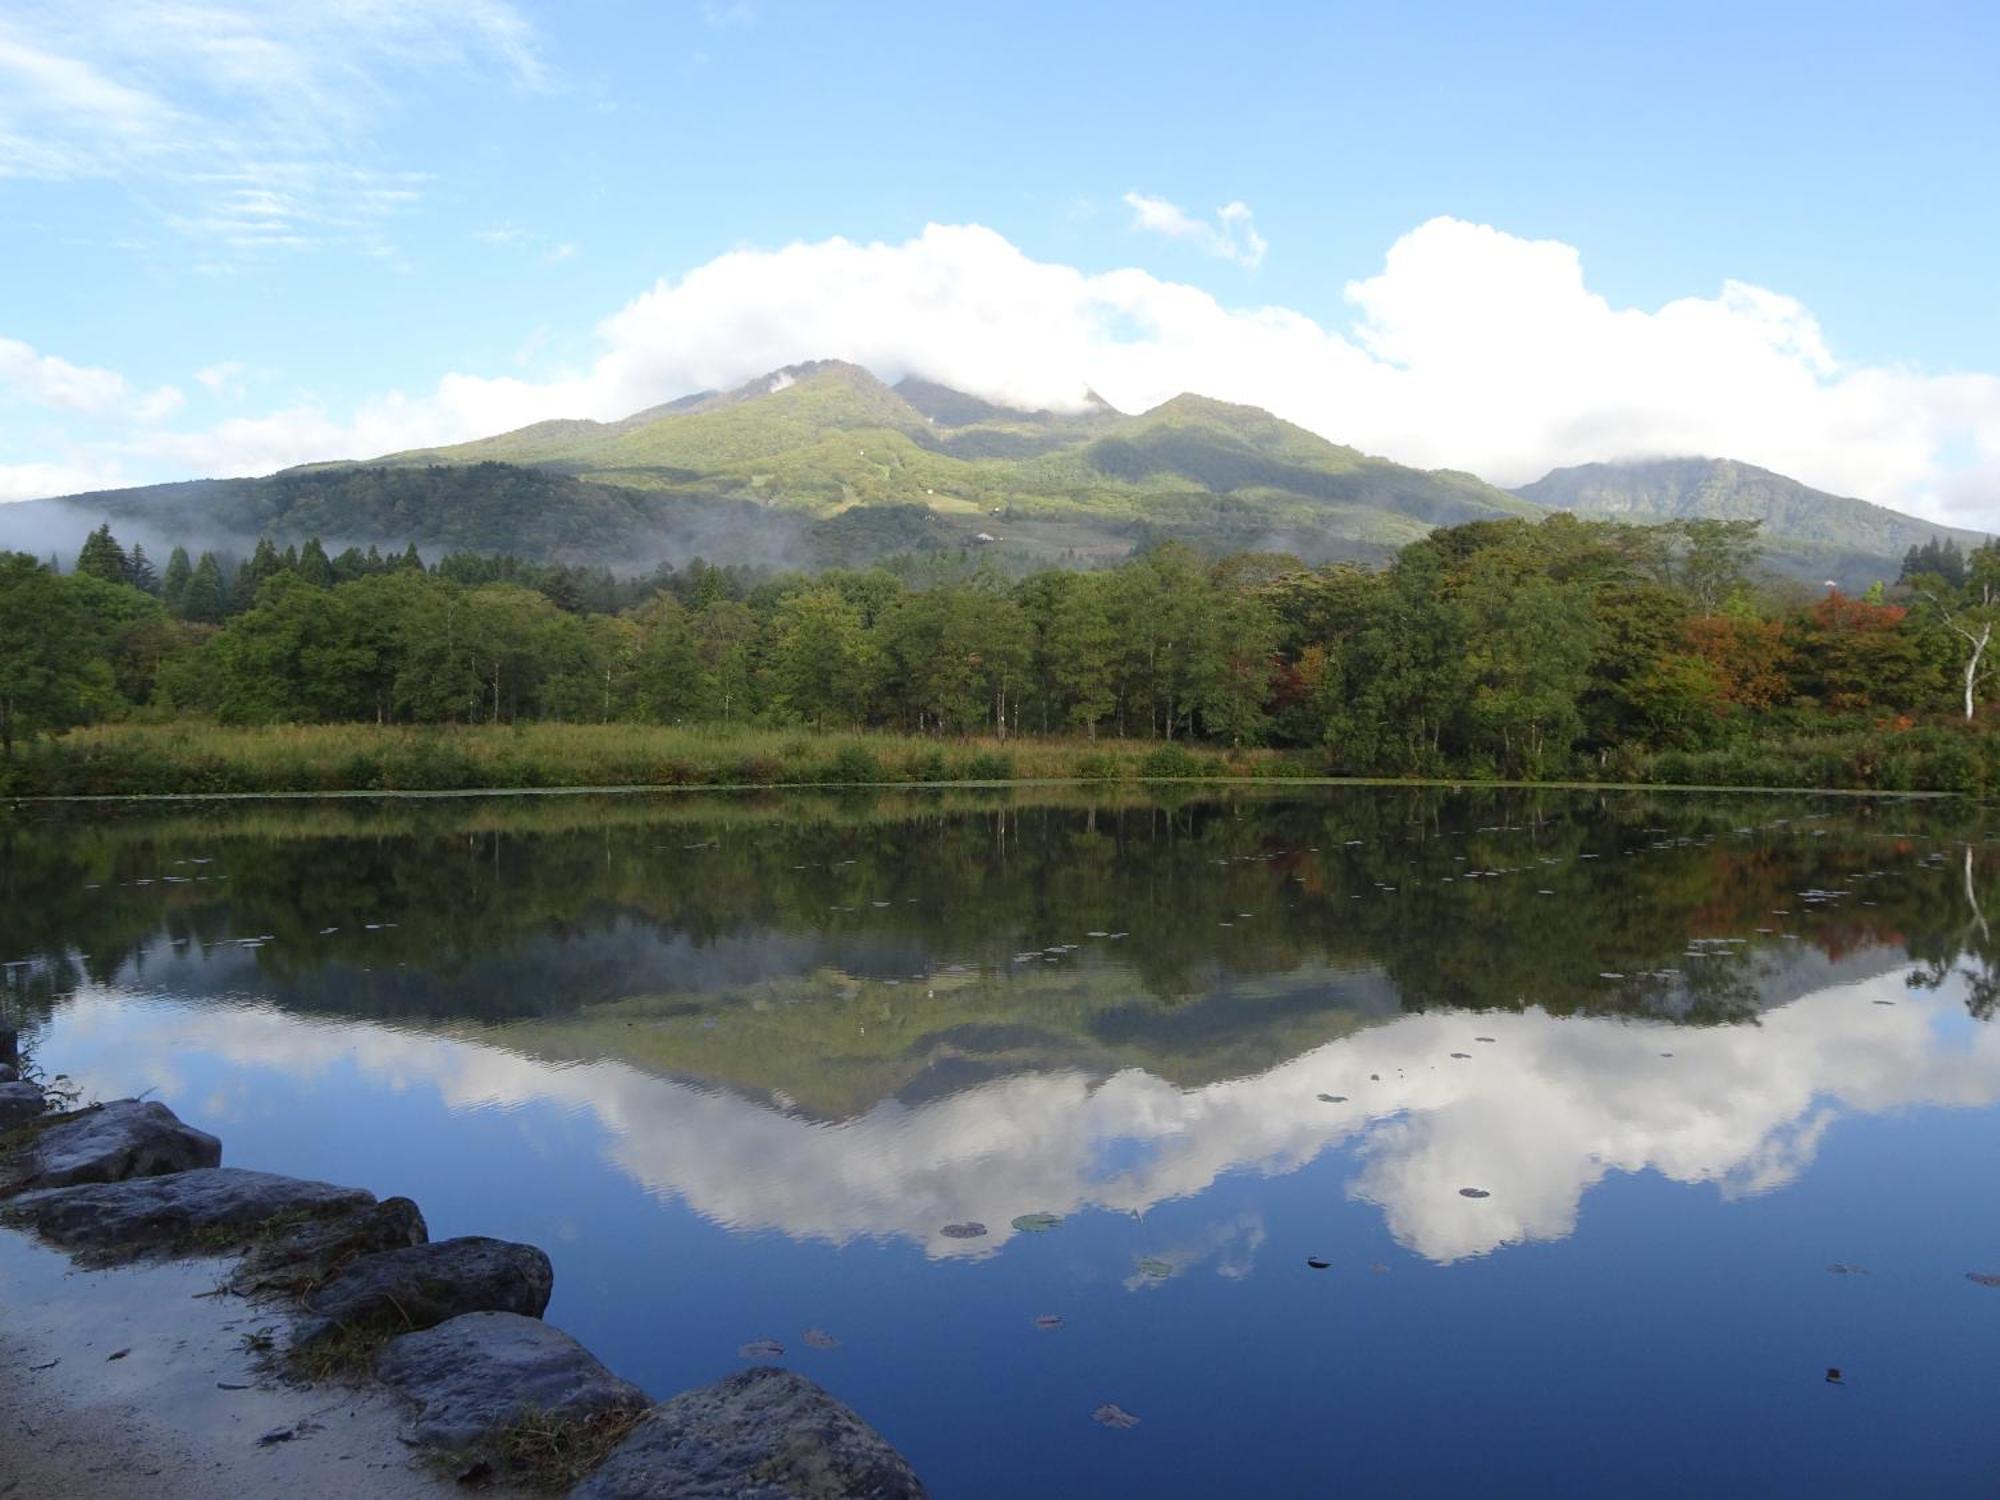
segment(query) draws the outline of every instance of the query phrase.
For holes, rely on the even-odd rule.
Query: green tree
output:
[[[691,619],[692,636],[703,683],[704,703],[725,723],[749,717],[756,710],[756,655],[760,636],[759,623],[753,610],[742,602],[719,595],[696,610]],[[707,577],[717,577],[717,570],[710,569]]]
[[[864,624],[862,610],[839,589],[822,584],[792,592],[780,603],[773,621],[773,643],[770,660],[775,702],[786,714],[819,728],[860,725],[867,714],[877,655]]]
[[[161,587],[159,578],[143,547],[135,544],[128,555],[125,581],[142,592],[157,595]]]
[[[219,623],[229,611],[230,599],[219,561],[214,553],[204,550],[192,571],[181,597],[179,613],[186,620],[203,623]]]
[[[1964,719],[1970,721],[1975,715],[1978,686],[1990,667],[1987,654],[2000,616],[2000,544],[1991,541],[1975,549],[1960,569],[1962,581],[1955,587],[1943,572],[1921,573],[1910,581],[1916,596],[1927,604],[1928,612],[1957,644]]]
[[[161,595],[162,601],[170,614],[177,616],[182,615],[185,598],[193,570],[186,547],[176,546],[173,550],[162,582]]]
[[[25,553],[0,553],[0,754],[11,760],[17,744],[78,722],[86,712],[94,691],[107,686],[108,671],[91,650],[93,631],[87,614],[62,581]]]
[[[124,550],[115,539],[107,522],[89,534],[78,556],[74,572],[110,583],[128,582],[129,562]]]
[[[1114,711],[1118,703],[1117,674],[1118,641],[1111,612],[1110,585],[1105,575],[1084,575],[1075,579],[1057,601],[1047,634],[1052,686],[1066,723],[1083,727],[1090,738],[1096,738],[1099,725]]]
[[[669,595],[662,595],[640,612],[635,621],[641,634],[636,663],[637,700],[642,713],[654,722],[671,723],[701,716],[709,703],[694,632],[685,609]]]
[[[315,536],[310,539],[299,554],[297,569],[298,576],[307,583],[318,587],[331,588],[336,581],[335,569],[319,538]]]

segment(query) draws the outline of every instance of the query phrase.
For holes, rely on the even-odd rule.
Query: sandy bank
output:
[[[259,1329],[283,1330],[283,1315],[235,1297],[213,1295],[227,1263],[211,1258],[86,1272],[19,1231],[0,1232],[0,1497],[205,1500],[283,1495],[289,1500],[433,1497],[464,1494],[447,1478],[425,1469],[396,1435],[405,1418],[394,1398],[379,1386],[294,1386],[263,1371],[244,1339]]]

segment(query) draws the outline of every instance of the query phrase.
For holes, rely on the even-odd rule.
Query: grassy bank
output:
[[[0,764],[0,796],[124,796],[657,786],[665,787],[899,784],[1041,780],[1098,783],[1157,778],[1297,779],[1354,774],[1368,769],[1344,764],[1337,749],[1233,749],[1143,741],[1060,739],[932,739],[877,733],[818,733],[738,727],[532,724],[513,727],[419,728],[355,724],[241,728],[188,723],[102,726],[39,742]],[[1930,725],[1910,732],[1867,728],[1748,742],[1726,749],[1615,755],[1554,780],[1672,786],[1955,792],[1978,796],[2000,791],[2000,734]],[[1454,779],[1487,779],[1472,770]]]
[[[548,724],[444,729],[338,725],[237,729],[190,723],[165,726],[112,726],[83,730],[37,744],[0,769],[0,794],[16,796],[154,795],[320,791],[410,791],[628,786],[743,786],[805,784],[929,783],[1039,779],[1110,781],[1148,776],[1313,776],[1326,770],[1319,759],[1262,750],[1228,752],[1143,741],[928,739],[873,733],[827,734],[742,728]]]

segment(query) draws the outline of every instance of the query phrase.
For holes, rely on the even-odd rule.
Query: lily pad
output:
[[[1331,1262],[1319,1256],[1309,1256],[1306,1262],[1309,1267],[1316,1270],[1324,1270],[1329,1268]]]
[[[1032,1324],[1039,1330],[1046,1332],[1060,1330],[1064,1325],[1064,1320],[1060,1315],[1050,1314],[1036,1315]]]
[[[805,1330],[802,1336],[802,1342],[812,1348],[820,1350],[829,1350],[841,1347],[841,1340],[823,1329],[812,1327]]]
[[[1103,1426],[1116,1430],[1125,1430],[1138,1426],[1141,1419],[1115,1404],[1107,1403],[1097,1408],[1092,1415],[1093,1420]]]
[[[784,1355],[784,1346],[775,1340],[765,1338],[752,1340],[740,1346],[738,1351],[739,1357],[747,1359],[757,1359],[778,1358]]]
[[[1337,1095],[1326,1093],[1320,1093],[1317,1097],[1320,1102],[1333,1103],[1347,1102],[1347,1096]]]
[[[940,1232],[944,1237],[954,1239],[970,1239],[984,1236],[989,1232],[984,1224],[976,1221],[968,1221],[944,1226]]]
[[[1137,1269],[1143,1275],[1151,1279],[1162,1280],[1172,1276],[1175,1268],[1172,1263],[1156,1257],[1146,1256],[1137,1260]]]
[[[1834,1263],[1827,1267],[1828,1273],[1838,1275],[1863,1275],[1868,1274],[1865,1267],[1846,1263]]]
[[[1463,1060],[1470,1058],[1470,1054],[1459,1052],[1454,1052],[1450,1054],[1450,1058]]]
[[[1967,1279],[1981,1286],[2000,1288],[2000,1276],[1992,1273],[1974,1272],[1967,1272]]]
[[[1485,1199],[1491,1196],[1490,1191],[1475,1187],[1465,1187],[1458,1190],[1460,1196],[1471,1199]]]
[[[1017,1231],[1025,1233],[1039,1233],[1051,1230],[1059,1226],[1063,1221],[1061,1216],[1045,1212],[1035,1212],[1015,1217],[1012,1221],[1012,1227]]]

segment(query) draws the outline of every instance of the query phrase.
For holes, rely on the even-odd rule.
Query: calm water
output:
[[[552,1318],[657,1395],[723,1375],[762,1337],[884,1429],[941,1495],[1991,1494],[2000,1479],[2000,1293],[1967,1273],[2000,1273],[2000,943],[2000,860],[1980,811],[1936,803],[1336,789],[1145,798],[1052,793],[247,804],[19,818],[0,827],[0,943],[5,1003],[48,1063],[102,1098],[151,1089],[225,1141],[225,1161],[413,1195],[436,1234],[495,1233],[545,1245],[558,1268]],[[1142,1419],[1128,1431],[1092,1422],[1106,1402]]]

